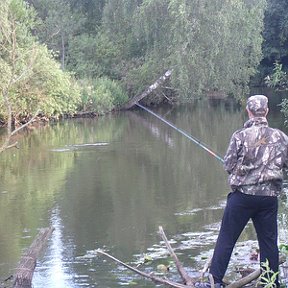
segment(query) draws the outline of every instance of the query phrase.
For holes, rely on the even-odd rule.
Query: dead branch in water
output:
[[[189,286],[189,285],[194,286],[193,281],[193,280],[187,273],[183,267],[175,253],[172,248],[165,234],[162,226],[159,226],[159,233],[165,243],[166,246],[169,252],[173,258],[176,265],[178,271],[185,284]]]
[[[132,271],[138,274],[155,282],[167,285],[171,287],[180,288],[188,288],[193,286],[189,286],[174,282],[167,279],[165,279],[155,276],[156,275],[146,273],[139,270],[123,262],[118,259],[107,253],[102,250],[98,249],[97,252],[98,253],[103,255],[118,263]]]
[[[178,271],[181,277],[184,282],[184,284],[174,282],[168,279],[155,276],[153,273],[148,274],[137,269],[123,262],[109,254],[99,249],[98,248],[97,253],[101,254],[107,257],[121,265],[136,273],[157,283],[164,284],[171,287],[182,288],[194,288],[194,285],[196,282],[202,282],[205,273],[209,268],[211,260],[209,260],[205,265],[201,272],[201,276],[199,281],[197,281],[189,276],[183,267],[168,241],[163,229],[162,226],[159,226],[159,233],[164,241],[167,248],[169,252],[173,258],[176,265]],[[248,275],[242,278],[227,285],[226,288],[239,288],[257,279],[261,274],[261,270],[257,269]],[[280,259],[280,264],[284,262],[284,261]]]
[[[141,94],[137,95],[129,100],[122,108],[127,110],[131,108],[137,103],[150,94],[156,89],[162,85],[171,75],[172,74],[172,70],[167,70],[164,75],[163,75],[158,79],[143,92]]]
[[[165,285],[176,288],[193,288],[194,284],[192,279],[187,273],[184,269],[183,267],[168,241],[163,229],[161,225],[159,228],[159,233],[161,236],[169,252],[173,258],[175,262],[178,271],[180,275],[184,282],[184,284],[178,283],[165,278],[158,277],[153,274],[154,273],[149,274],[141,271],[123,262],[109,254],[99,249],[98,248],[97,253],[104,255],[109,258],[127,268],[132,271],[136,273],[157,283],[165,284]]]
[[[11,116],[9,118],[7,129],[7,134],[3,143],[0,148],[0,153],[8,149],[15,147],[17,148],[18,143],[16,140],[14,143],[10,144],[12,137],[13,136],[17,133],[22,130],[30,124],[35,120],[40,111],[39,108],[36,112],[28,122],[22,125],[16,129],[12,131],[12,113]],[[8,101],[10,100],[6,100],[6,102]],[[7,106],[9,107],[8,103]]]

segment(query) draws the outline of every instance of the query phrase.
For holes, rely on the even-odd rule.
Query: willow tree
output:
[[[239,97],[248,83],[250,78],[256,71],[257,66],[262,57],[261,48],[262,40],[261,33],[263,26],[263,18],[266,4],[264,0],[257,1],[253,0],[217,0],[213,1],[207,0],[145,0],[134,17],[135,23],[134,33],[139,38],[145,38],[147,50],[145,57],[154,65],[148,67],[174,68],[173,83],[180,93],[178,97],[188,99],[207,91],[221,91],[225,93],[232,93]]]
[[[108,0],[100,6],[103,7],[101,17],[97,19],[101,23],[93,32],[90,28],[76,35],[69,41],[68,62],[69,69],[73,70],[79,78],[95,78],[105,76],[118,80],[125,78],[127,70],[131,69],[131,63],[141,54],[142,46],[135,38],[132,31],[134,26],[133,19],[136,10],[142,1],[128,0]],[[86,18],[87,23],[90,18]],[[87,17],[91,17],[88,13]],[[81,13],[84,11],[81,8]]]
[[[69,39],[78,34],[85,21],[83,16],[78,13],[73,13],[71,5],[70,0],[51,0],[47,1],[43,0],[29,0],[29,2],[37,11],[37,15],[40,20],[35,27],[37,35],[41,42],[45,43],[51,51],[52,49],[58,57],[57,57],[61,63],[61,68],[64,70],[66,67],[66,61],[67,51],[69,44]]]
[[[262,56],[261,52],[263,20],[266,0],[134,0],[105,0],[97,1],[87,0],[83,1],[69,0],[29,0],[37,9],[47,29],[56,42],[54,48],[66,57],[66,67],[76,73],[79,78],[95,78],[105,76],[122,81],[131,95],[137,94],[154,81],[168,69],[173,68],[172,84],[180,99],[189,99],[208,91],[226,93],[232,93],[239,97],[246,88],[250,78],[255,72],[257,66]],[[44,42],[51,44],[48,36]]]

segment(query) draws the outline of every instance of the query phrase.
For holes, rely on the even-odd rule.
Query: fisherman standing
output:
[[[223,286],[223,278],[227,269],[234,246],[241,233],[251,218],[255,228],[259,245],[260,253],[260,263],[268,261],[270,269],[274,272],[278,272],[279,260],[279,255],[277,242],[278,234],[277,223],[278,201],[277,197],[281,192],[282,188],[283,174],[282,170],[288,166],[288,136],[278,129],[269,128],[266,116],[268,112],[268,98],[263,95],[255,95],[248,98],[246,108],[249,118],[242,129],[238,130],[232,135],[228,149],[224,158],[224,167],[228,174],[228,180],[232,190],[228,195],[220,230],[216,244],[209,272],[213,277],[216,288]],[[198,287],[209,287],[211,283],[199,283]],[[274,283],[279,287],[278,278]]]

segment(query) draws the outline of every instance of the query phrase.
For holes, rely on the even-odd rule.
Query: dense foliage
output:
[[[98,110],[94,107],[101,107],[101,113],[115,108],[115,104],[120,105],[129,97],[136,95],[162,75],[168,69],[174,69],[168,90],[159,91],[152,97],[156,101],[169,91],[169,98],[180,101],[184,101],[207,94],[231,95],[239,99],[247,89],[250,79],[257,71],[259,63],[263,57],[262,63],[263,79],[273,68],[276,61],[283,65],[284,72],[287,62],[288,12],[286,0],[217,0],[213,1],[207,0],[87,0],[83,1],[69,0],[3,0],[1,4],[2,39],[1,57],[4,83],[8,83],[8,66],[13,64],[7,60],[7,51],[12,49],[4,46],[10,41],[4,41],[7,34],[5,27],[11,25],[11,18],[7,18],[8,13],[14,16],[17,32],[17,46],[24,51],[22,59],[17,58],[18,75],[27,68],[32,72],[16,85],[21,87],[15,92],[13,87],[10,92],[16,114],[30,113],[38,107],[47,115],[71,113],[76,108]],[[98,82],[105,91],[111,91],[111,82],[121,90],[121,97],[111,94],[112,99],[108,101],[94,84]],[[93,87],[93,106],[87,105],[88,89],[85,85]],[[26,15],[25,21],[14,11],[16,6]],[[276,78],[270,75],[266,82],[273,87]],[[1,113],[6,114],[2,106]],[[79,104],[79,93],[82,97]],[[73,73],[73,77],[66,73]]]
[[[264,28],[263,35],[265,40],[263,44],[263,59],[260,66],[260,78],[265,80],[265,84],[277,90],[288,90],[288,77],[287,73],[288,69],[288,2],[285,0],[268,0],[268,6],[265,15]],[[286,119],[288,119],[288,105],[287,99],[283,99],[282,104],[282,111],[284,114]]]
[[[66,69],[75,72],[77,78],[94,78],[106,76],[112,79],[121,81],[130,96],[137,94],[167,70],[173,68],[172,86],[174,90],[174,95],[180,100],[190,99],[208,91],[220,91],[226,94],[231,93],[238,97],[246,87],[250,78],[256,71],[257,66],[262,56],[261,51],[263,18],[265,6],[265,1],[230,0],[226,1],[193,0],[189,1],[179,0],[117,0],[95,1],[55,0],[49,1],[39,0],[28,1],[34,6],[42,20],[42,24],[37,29],[37,35],[49,48],[58,52],[59,60]]]
[[[79,106],[79,110],[84,111],[92,111],[98,114],[103,114],[108,111],[110,111],[124,103],[128,100],[127,94],[123,90],[120,84],[116,81],[110,79],[106,77],[102,77],[94,80],[85,80],[81,81],[82,90],[81,93],[82,97],[81,106]]]
[[[265,22],[263,34],[265,40],[263,44],[263,54],[264,58],[262,64],[273,68],[273,64],[277,61],[283,63],[287,68],[288,64],[288,2],[285,0],[267,0],[268,5],[267,9],[265,13]]]
[[[73,113],[76,109],[80,94],[76,84],[70,74],[62,71],[50,52],[45,46],[38,43],[30,31],[37,25],[34,11],[21,0],[5,0],[0,2],[0,17],[1,21],[0,30],[0,65],[1,69],[0,82],[0,87],[2,95],[0,102],[0,115],[2,120],[6,120],[9,107],[15,120],[28,116],[35,113],[38,108],[43,115],[56,117],[65,114]]]

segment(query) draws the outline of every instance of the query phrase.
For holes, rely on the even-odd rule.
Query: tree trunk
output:
[[[63,36],[64,32],[61,32],[61,42],[62,48],[61,63],[61,67],[64,72],[65,69],[65,47],[64,34]]]
[[[145,90],[145,91],[138,95],[130,99],[122,108],[122,109],[127,110],[131,108],[140,101],[151,93],[160,86],[171,76],[172,72],[172,70],[167,70],[164,75],[163,75],[156,81]]]
[[[37,258],[44,247],[47,241],[51,235],[54,229],[53,227],[48,227],[50,228],[45,228],[41,229],[33,242],[26,252],[22,257],[16,270],[15,279],[13,284],[13,288],[32,288],[32,281],[33,275],[36,265]]]

